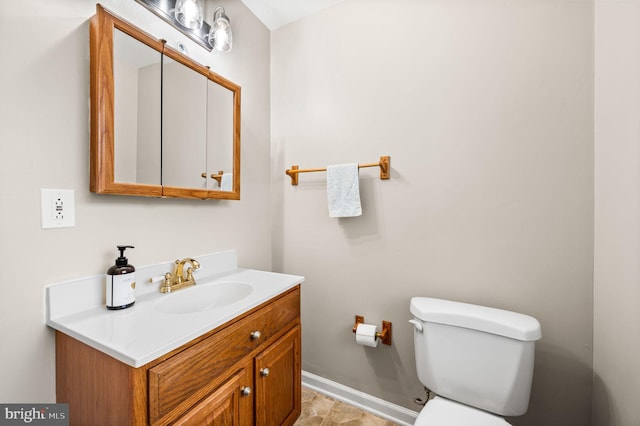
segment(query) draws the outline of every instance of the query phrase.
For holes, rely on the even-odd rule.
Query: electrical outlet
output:
[[[53,189],[41,189],[41,216],[43,229],[69,227],[75,227],[75,199],[73,190]]]
[[[64,218],[64,206],[63,197],[59,195],[53,200],[54,206],[54,210],[53,212],[54,220],[63,220]]]

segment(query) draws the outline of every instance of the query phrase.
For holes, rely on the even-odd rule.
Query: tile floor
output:
[[[302,414],[293,426],[310,426],[314,425],[329,426],[341,425],[354,426],[398,426],[394,423],[382,418],[377,417],[371,414],[322,394],[303,387],[302,390]]]

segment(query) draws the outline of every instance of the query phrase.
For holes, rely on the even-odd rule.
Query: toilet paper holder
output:
[[[376,338],[381,340],[382,344],[391,345],[392,323],[387,321],[382,321],[382,332],[376,332]],[[355,323],[352,329],[352,333],[356,333],[357,327],[359,323],[364,323],[364,317],[356,314],[355,319]]]

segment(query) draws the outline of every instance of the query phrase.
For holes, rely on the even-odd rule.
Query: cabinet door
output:
[[[206,149],[207,127],[207,76],[195,71],[191,67],[164,55],[162,70],[162,155],[161,170],[163,186],[190,188],[202,190],[206,189]]]
[[[255,358],[255,383],[256,393],[255,405],[256,426],[292,425],[300,415],[301,405],[300,326],[297,326]]]
[[[250,384],[250,375],[248,375],[246,370],[241,370],[194,407],[188,412],[173,424],[177,426],[196,425],[219,426],[239,426],[248,424],[243,417],[248,410],[250,416],[252,410],[247,408],[251,403],[251,389],[248,393],[244,388]]]

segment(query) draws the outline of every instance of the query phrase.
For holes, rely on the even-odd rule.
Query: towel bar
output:
[[[390,156],[381,156],[379,162],[376,163],[358,164],[358,168],[373,167],[380,167],[380,179],[385,180],[390,179]],[[285,172],[291,179],[291,185],[298,185],[298,173],[318,172],[325,171],[328,169],[324,168],[299,169],[298,165],[294,165]]]

